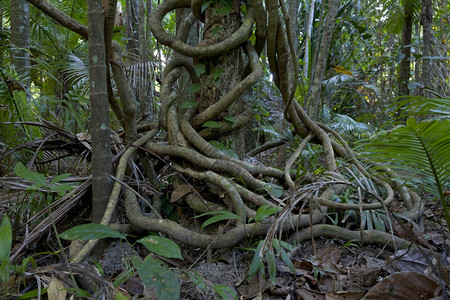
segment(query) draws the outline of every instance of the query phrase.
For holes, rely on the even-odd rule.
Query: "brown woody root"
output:
[[[386,182],[380,177],[367,171],[339,134],[326,126],[311,119],[301,106],[293,99],[298,71],[289,32],[284,31],[276,2],[270,0],[265,8],[260,0],[251,0],[247,8],[248,13],[240,27],[231,35],[213,45],[193,46],[185,43],[188,30],[181,30],[177,36],[172,36],[165,32],[161,24],[163,17],[168,13],[178,8],[192,8],[195,17],[201,21],[206,21],[199,10],[201,1],[181,0],[165,0],[152,13],[150,26],[157,40],[176,52],[163,73],[161,91],[161,107],[158,124],[168,133],[168,144],[152,140],[158,129],[139,139],[123,154],[117,167],[115,184],[108,208],[102,223],[107,225],[119,197],[127,164],[137,147],[144,147],[149,155],[160,158],[165,157],[172,162],[170,166],[188,182],[193,180],[203,183],[205,189],[218,195],[214,201],[204,201],[198,193],[187,194],[192,208],[203,211],[210,207],[214,209],[227,207],[241,218],[224,233],[208,234],[188,229],[170,220],[155,218],[159,211],[151,217],[143,216],[135,194],[126,187],[124,194],[127,215],[133,228],[141,230],[161,232],[189,246],[220,248],[232,246],[251,236],[267,235],[270,240],[277,231],[299,231],[291,238],[301,241],[312,236],[322,236],[386,244],[390,246],[406,245],[404,240],[387,233],[372,231],[353,232],[338,227],[321,224],[328,209],[341,210],[354,210],[360,213],[364,210],[379,209],[388,210],[393,201],[395,184]],[[259,56],[266,41],[267,55],[274,80],[281,93],[286,106],[285,117],[292,125],[297,135],[304,139],[301,145],[282,170],[259,165],[254,165],[229,156],[213,147],[208,141],[244,125],[252,115],[245,111],[235,119],[243,121],[220,127],[220,131],[210,130],[199,131],[206,121],[216,120],[248,90],[263,76]],[[193,60],[207,59],[219,56],[237,48],[247,55],[249,74],[214,104],[199,112],[196,108],[181,109],[181,96],[174,85],[182,75],[182,68],[186,69],[193,83],[203,83],[194,72]],[[303,187],[291,177],[291,167],[308,142],[320,143],[324,150],[324,164],[331,179],[326,180],[314,178],[312,183]],[[335,203],[329,199],[333,193],[339,194],[350,186],[365,192],[367,196],[361,198],[358,204]],[[414,219],[420,216],[421,207],[420,198],[412,191],[402,190],[401,195],[408,209],[404,216]],[[253,217],[257,209],[264,204],[284,208],[277,218],[272,217],[257,223],[246,224],[248,219]],[[266,189],[269,181],[285,187],[282,200],[270,196]],[[352,163],[346,168],[337,169],[336,156],[348,159]],[[91,240],[75,260],[81,261],[95,244]],[[255,47],[248,41],[255,21],[257,38]],[[130,124],[125,128],[127,137],[136,134],[136,127]],[[375,185],[382,189],[386,195],[384,199],[377,191]],[[120,77],[120,69],[114,68],[115,76]],[[131,105],[122,109],[128,112],[134,109]],[[140,160],[149,158],[141,153]],[[309,213],[302,213],[302,209],[307,209]],[[122,105],[127,105],[128,101],[122,101]]]

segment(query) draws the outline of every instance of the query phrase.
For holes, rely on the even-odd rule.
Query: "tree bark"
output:
[[[289,14],[291,26],[292,39],[294,44],[294,48],[297,54],[298,50],[298,41],[299,43],[298,34],[298,13],[299,5],[298,0],[290,0],[289,3]]]
[[[303,76],[306,78],[310,77],[309,76],[309,70],[310,66],[309,61],[310,61],[311,39],[312,28],[314,21],[314,12],[315,0],[311,0],[311,2],[308,20],[307,26],[306,37],[305,48],[305,52],[303,62]]]
[[[90,64],[89,68],[90,80],[91,122],[92,150],[92,221],[96,223],[100,223],[108,202],[112,187],[112,180],[110,176],[112,173],[112,158],[110,142],[110,130],[109,109],[107,89],[107,76],[104,33],[104,23],[102,1],[88,0],[89,48],[89,58]]]
[[[421,84],[425,89],[430,87],[431,77],[431,71],[432,63],[428,56],[431,56],[432,20],[433,16],[432,7],[432,0],[422,0],[422,4],[421,21],[423,29],[423,61],[421,79]],[[427,94],[425,91],[424,95],[427,96]]]
[[[200,110],[210,106],[231,90],[242,80],[241,75],[245,67],[245,64],[242,59],[242,49],[236,48],[220,56],[218,59],[214,58],[207,61],[207,75],[200,78],[205,82],[201,85],[208,87],[205,90],[204,96],[207,101],[204,101]],[[214,4],[207,8],[205,12],[205,32],[203,41],[199,44],[214,44],[225,39],[233,34],[240,27],[240,20],[239,16],[240,6],[240,1],[231,1],[231,13],[224,15],[218,11],[224,4]],[[240,157],[244,157],[249,147],[245,146],[250,142],[250,135],[242,127],[223,137],[223,143],[227,145],[227,140],[231,142],[231,147]],[[239,99],[235,99],[234,103],[229,108],[227,114],[232,117],[235,118],[245,110],[244,95]]]
[[[329,0],[328,5],[328,9],[326,15],[322,38],[320,48],[319,54],[316,65],[315,70],[314,79],[311,86],[311,91],[309,99],[308,111],[308,115],[315,121],[318,117],[319,113],[321,104],[321,90],[323,78],[326,70],[327,62],[331,40],[334,29],[336,23],[335,21],[337,13],[339,6],[339,0]]]
[[[30,70],[31,66],[30,61],[30,20],[29,3],[24,0],[11,0],[11,15],[15,17],[10,17],[11,29],[10,37],[13,48],[11,53],[12,59],[12,63],[15,67],[17,73],[21,76],[20,80],[24,87],[22,88],[29,88],[31,83],[30,74]]]
[[[411,65],[410,61],[411,55],[412,29],[413,17],[412,6],[405,3],[404,10],[404,21],[402,33],[402,48],[401,52],[402,56],[402,59],[400,63],[398,75],[398,96],[406,96],[410,94],[409,92],[408,85],[409,80],[411,71]]]
[[[139,39],[139,20],[138,22],[139,14],[139,4],[138,0],[127,0],[126,5],[126,36],[128,40],[126,48],[127,52],[131,53],[136,57],[134,58],[139,58],[139,47],[138,43]]]

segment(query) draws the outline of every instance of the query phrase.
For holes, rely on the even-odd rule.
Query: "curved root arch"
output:
[[[147,217],[142,214],[135,194],[126,188],[124,194],[127,215],[134,228],[164,233],[189,246],[219,248],[233,246],[247,236],[266,235],[269,243],[277,232],[293,231],[300,232],[292,237],[301,240],[318,234],[353,239],[360,234],[330,225],[313,225],[321,223],[329,208],[336,210],[354,210],[358,213],[374,209],[388,209],[394,197],[395,184],[386,182],[366,170],[338,133],[324,125],[312,120],[298,103],[293,99],[298,71],[294,64],[297,60],[293,54],[292,45],[278,12],[278,1],[268,1],[265,7],[260,0],[251,0],[248,5],[245,20],[235,32],[216,44],[204,46],[192,46],[185,43],[189,31],[182,29],[176,37],[166,33],[161,24],[165,15],[178,8],[192,8],[194,16],[204,23],[206,17],[200,11],[202,0],[165,0],[153,11],[150,25],[156,39],[176,52],[163,73],[161,92],[161,107],[159,117],[159,125],[168,132],[168,145],[151,140],[159,129],[155,129],[138,140],[123,154],[117,169],[115,187],[102,223],[107,224],[119,196],[127,162],[137,147],[144,147],[148,154],[158,157],[167,157],[172,161],[171,165],[182,178],[190,178],[200,182],[213,194],[217,195],[215,203],[206,200],[196,191],[188,195],[186,201],[193,209],[202,212],[226,207],[241,218],[226,233],[208,234],[191,230],[169,220],[157,218],[159,210]],[[296,134],[305,139],[286,164],[284,170],[258,165],[254,165],[229,156],[213,147],[206,138],[218,134],[213,130],[199,130],[204,123],[220,116],[262,77],[263,73],[259,58],[263,46],[267,45],[267,56],[273,77],[286,105],[285,117],[293,126]],[[182,74],[182,68],[186,69],[193,83],[201,83],[194,71],[193,61],[219,56],[235,49],[242,49],[248,57],[248,75],[240,82],[213,104],[199,112],[196,108],[182,109],[179,92],[173,87]],[[326,179],[312,178],[309,185],[300,186],[291,179],[291,166],[309,142],[320,143],[324,150],[324,162],[330,176]],[[365,193],[368,197],[361,197],[358,204],[337,203],[330,200],[331,194],[338,194],[352,186]],[[420,214],[421,208],[420,199],[415,193],[402,189],[400,193],[408,208],[405,216],[416,219]],[[405,245],[404,240],[397,238],[390,240],[392,235],[361,231],[360,241]],[[283,208],[278,215],[256,223],[248,224],[247,220],[255,216],[256,210],[263,205]],[[232,131],[250,119],[252,114],[244,111],[233,123],[223,122],[220,133]],[[267,191],[268,181],[276,182],[283,187],[283,201],[273,197]],[[345,158],[350,162],[347,168],[337,168],[336,155]],[[90,241],[75,260],[80,260],[96,242]],[[256,41],[254,47],[248,40],[256,21]],[[308,213],[302,212],[308,205]],[[380,187],[386,197],[381,196]]]

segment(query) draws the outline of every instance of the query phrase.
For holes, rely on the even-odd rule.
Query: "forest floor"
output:
[[[449,285],[446,278],[435,277],[438,259],[445,268],[445,273],[449,273],[450,260],[448,254],[450,242],[442,228],[443,211],[435,204],[429,204],[420,224],[411,225],[419,230],[414,230],[415,244],[408,249],[397,250],[378,244],[362,244],[356,241],[344,241],[332,238],[318,238],[295,245],[287,253],[293,264],[293,270],[282,259],[276,256],[276,272],[273,283],[269,278],[269,271],[266,263],[264,274],[258,271],[252,279],[248,276],[254,253],[255,245],[261,237],[249,238],[232,248],[215,250],[207,249],[195,249],[179,244],[184,260],[172,259],[153,254],[136,241],[136,237],[129,236],[126,242],[111,239],[106,241],[107,246],[105,252],[92,254],[89,265],[97,267],[98,272],[86,264],[79,264],[80,269],[74,264],[66,265],[64,257],[68,257],[68,247],[56,255],[44,253],[54,241],[49,236],[23,253],[22,258],[33,257],[38,265],[24,272],[25,276],[14,276],[10,281],[10,286],[21,285],[19,294],[39,288],[39,283],[44,287],[48,287],[55,278],[63,282],[62,286],[70,286],[72,278],[68,275],[74,273],[79,286],[88,290],[90,285],[85,282],[95,281],[97,287],[102,285],[108,289],[114,288],[116,294],[115,299],[158,299],[153,289],[146,287],[132,266],[131,259],[137,256],[144,258],[150,254],[161,262],[163,267],[173,272],[180,282],[180,299],[325,299],[447,299],[441,288]],[[398,236],[411,240],[403,227],[393,224],[393,231]],[[2,299],[16,299],[16,297],[0,297]],[[118,220],[125,220],[124,216],[119,216]],[[68,241],[62,246],[69,246]],[[87,276],[83,282],[82,276]]]
[[[422,226],[423,234],[416,235],[416,242],[422,247],[420,252],[417,247],[397,251],[381,245],[360,244],[356,242],[322,238],[306,241],[295,247],[289,254],[295,268],[293,272],[281,258],[277,259],[275,285],[271,283],[266,269],[266,276],[258,272],[253,278],[248,279],[248,272],[254,252],[246,250],[246,245],[237,246],[231,249],[214,250],[209,252],[202,249],[181,248],[185,262],[164,259],[168,268],[172,268],[178,275],[181,285],[181,299],[234,299],[232,295],[234,290],[239,299],[364,299],[446,299],[429,263],[437,260],[434,254],[438,255],[448,271],[450,262],[448,252],[450,241],[444,237],[433,216],[424,217]],[[108,276],[116,276],[124,271],[123,257],[135,253],[145,257],[148,253],[143,250],[131,249],[128,244],[113,243],[100,261],[104,270],[108,269]],[[133,277],[119,287],[122,292],[135,298],[157,299],[152,296],[152,291],[147,290],[138,277]],[[400,228],[393,228],[398,235],[402,235]],[[224,286],[232,289],[229,293]],[[110,268],[113,264],[117,269]]]

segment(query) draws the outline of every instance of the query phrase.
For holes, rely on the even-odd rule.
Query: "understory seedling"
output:
[[[175,273],[163,266],[160,261],[156,259],[150,254],[143,261],[140,257],[136,256],[131,259],[133,265],[136,270],[126,276],[132,277],[136,271],[144,284],[149,288],[153,288],[159,299],[175,300],[180,298],[180,286],[179,281]],[[67,240],[92,240],[108,238],[118,238],[126,241],[126,236],[116,231],[105,225],[99,224],[82,224],[74,227],[62,233],[60,237]],[[155,235],[150,235],[136,241],[153,253],[168,258],[183,259],[180,249],[176,243],[167,238]]]

